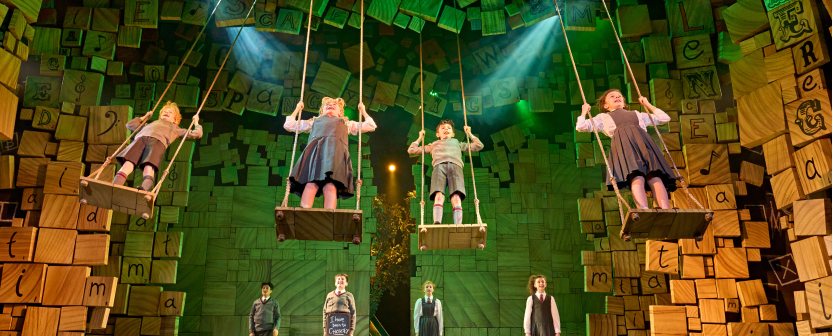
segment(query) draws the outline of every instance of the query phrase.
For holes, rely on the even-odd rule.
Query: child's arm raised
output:
[[[483,143],[475,136],[471,132],[470,126],[464,126],[464,130],[465,132],[471,140],[470,151],[477,152],[483,149],[484,147]],[[461,152],[465,152],[469,151],[469,147],[468,143],[461,143]]]
[[[136,131],[141,123],[145,120],[149,120],[152,117],[153,113],[152,111],[148,112],[143,116],[134,118],[133,119],[125,124],[126,128],[131,131]]]
[[[371,118],[367,112],[363,102],[358,103],[358,109],[363,116],[364,121],[360,123],[355,121],[349,121],[348,124],[349,130],[352,135],[357,135],[360,127],[362,133],[373,132],[377,127],[377,126],[373,118]]]
[[[304,106],[303,102],[298,102],[297,106],[293,113],[289,116],[287,116],[284,125],[284,129],[290,132],[295,132],[308,133],[311,129],[314,121],[300,120],[300,123],[296,120],[298,115],[303,110]]]
[[[203,129],[201,125],[199,125],[199,118],[196,114],[193,118],[195,125],[194,129],[190,131],[186,137],[188,139],[198,139],[202,137],[203,133]],[[181,136],[185,134],[186,130],[187,129],[182,129],[182,133],[179,135]]]
[[[589,113],[591,106],[588,104],[584,104],[582,107],[582,114],[578,118],[576,124],[576,130],[580,132],[592,132],[592,124],[594,123],[596,129],[603,131],[604,129],[604,125],[601,114],[590,119],[585,118]]]
[[[425,153],[430,153],[432,148],[431,144],[424,146],[419,146],[425,134],[425,130],[423,130],[419,132],[419,137],[412,143],[411,144],[408,149],[408,154],[413,155],[421,154],[423,149],[424,149]]]
[[[652,110],[654,115],[652,119],[656,122],[657,125],[661,125],[665,124],[670,121],[670,117],[662,110],[657,108],[650,103],[648,99],[642,96],[643,97],[639,97],[639,101],[642,105],[648,111]],[[643,113],[639,112],[638,115],[640,119],[645,126],[652,125],[651,119],[648,113]]]

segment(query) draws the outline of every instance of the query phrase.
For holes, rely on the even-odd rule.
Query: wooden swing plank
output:
[[[277,235],[283,234],[286,239],[321,241],[352,242],[354,236],[361,236],[363,232],[363,212],[359,210],[338,209],[334,210],[310,208],[290,207],[275,207],[276,231]],[[283,211],[283,218],[279,219],[277,215],[279,211]],[[360,217],[358,223],[353,219],[356,214]]]
[[[703,234],[709,223],[706,219],[707,214],[713,214],[713,210],[707,209],[631,209],[627,214],[625,222],[622,227],[622,232],[629,234],[634,238],[665,239],[696,238],[696,236]],[[632,214],[638,214],[639,219],[635,220]]]
[[[485,246],[487,234],[487,224],[464,224],[460,225],[446,224],[436,224],[434,225],[420,225],[418,228],[419,242],[419,246],[424,247],[428,250],[459,249],[478,249],[479,244]],[[482,232],[480,230],[481,227],[486,229]],[[427,232],[421,232],[424,228]]]
[[[79,199],[86,201],[86,204],[100,208],[109,209],[131,215],[140,216],[146,214],[151,218],[153,215],[155,197],[153,193],[124,186],[117,186],[110,183],[94,179],[90,177],[81,177],[80,180],[87,182],[87,186],[80,185],[79,192]],[[145,200],[145,196],[151,196],[150,201]]]

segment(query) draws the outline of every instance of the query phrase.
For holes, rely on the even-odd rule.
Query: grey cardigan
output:
[[[345,292],[339,296],[335,295],[335,290],[328,293],[323,309],[323,328],[327,329],[327,314],[332,313],[350,313],[350,333],[354,332],[356,321],[356,315],[355,300],[351,292]]]
[[[254,333],[276,329],[279,329],[281,316],[278,302],[274,298],[270,298],[264,305],[261,301],[261,298],[257,298],[253,303],[249,318],[249,329],[250,333]]]
[[[161,119],[145,124],[136,136],[136,139],[147,136],[157,139],[163,143],[167,147],[175,140],[185,134],[186,130],[170,122]],[[193,139],[201,138],[203,134],[203,130],[201,125],[197,124],[192,131],[191,130],[186,138]],[[125,127],[134,132],[142,122],[142,117],[137,117],[128,122]]]
[[[441,163],[450,162],[464,168],[464,161],[461,153],[469,151],[469,146],[467,142],[461,142],[453,137],[449,139],[438,140],[424,146],[420,146],[418,141],[412,142],[408,149],[408,153],[412,155],[421,154],[422,148],[428,153],[432,155],[432,165],[435,166]],[[483,143],[476,137],[472,136],[471,141],[470,150],[476,152],[483,149]]]

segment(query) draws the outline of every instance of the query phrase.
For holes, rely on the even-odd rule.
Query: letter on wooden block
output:
[[[678,244],[653,240],[647,241],[647,249],[646,270],[670,274],[678,274]]]
[[[829,264],[829,257],[823,237],[817,236],[813,236],[796,242],[791,243],[792,254],[800,281],[804,282],[832,275]]]
[[[47,265],[26,263],[25,264],[5,263],[2,272],[2,281],[0,281],[0,302],[5,303],[42,303],[43,288],[47,270]]]
[[[42,304],[49,306],[80,306],[83,302],[83,289],[90,274],[90,268],[85,266],[50,266],[47,271],[43,289],[43,299]]]
[[[83,305],[89,307],[113,307],[115,300],[118,281],[118,277],[110,277],[92,276],[87,278],[83,295]]]

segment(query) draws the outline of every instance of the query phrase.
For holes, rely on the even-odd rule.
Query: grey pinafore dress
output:
[[[422,307],[422,315],[420,316],[419,327],[419,335],[426,336],[440,336],[438,319],[435,315],[435,299],[429,303],[422,297],[421,309]]]
[[[555,336],[556,334],[554,327],[554,322],[552,316],[551,302],[552,296],[547,294],[542,303],[536,293],[532,299],[533,301],[531,319],[531,336]]]
[[[616,126],[611,142],[609,158],[612,172],[619,189],[625,188],[629,189],[633,178],[638,176],[651,177],[655,176],[661,178],[667,191],[671,192],[675,190],[677,177],[663,155],[659,147],[639,124],[638,115],[633,111],[622,109],[617,109],[608,113],[613,120]],[[614,189],[607,175],[607,187],[610,192]],[[649,184],[645,182],[645,189],[650,190]]]
[[[348,140],[349,129],[343,119],[337,117],[321,116],[316,118],[311,130],[308,143],[290,174],[291,192],[297,195],[301,196],[307,183],[316,183],[319,188],[315,197],[322,195],[324,184],[331,183],[336,187],[338,197],[344,199],[352,197],[354,193],[353,180],[353,169],[349,153]]]

